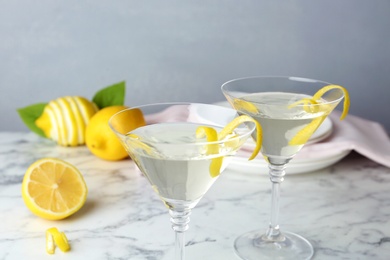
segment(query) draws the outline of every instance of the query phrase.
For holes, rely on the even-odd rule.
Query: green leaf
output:
[[[101,109],[105,107],[119,105],[124,105],[125,93],[125,82],[123,81],[107,87],[102,89],[96,93],[92,100],[97,106]]]
[[[41,115],[46,105],[46,103],[40,103],[32,105],[23,108],[17,109],[18,113],[22,120],[31,131],[43,137],[46,137],[44,133],[41,129],[36,126],[35,122]]]

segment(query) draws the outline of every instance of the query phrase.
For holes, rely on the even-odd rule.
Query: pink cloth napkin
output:
[[[390,139],[383,127],[379,123],[360,118],[349,114],[344,120],[340,121],[341,112],[337,111],[333,111],[329,117],[333,124],[332,134],[327,138],[319,142],[305,145],[299,153],[295,156],[294,160],[301,159],[319,160],[322,158],[327,158],[339,154],[344,151],[351,151],[353,150],[374,161],[387,167],[390,167]],[[248,157],[249,151],[245,151],[247,147],[244,147],[238,155]]]
[[[390,167],[390,140],[388,135],[384,129],[379,123],[357,117],[358,116],[349,115],[342,121],[338,120],[341,114],[339,111],[335,111],[329,116],[333,124],[333,131],[331,136],[321,142],[308,145],[303,148],[299,154],[299,156],[304,156],[308,157],[313,156],[325,156],[328,154],[333,154],[338,151],[342,151],[353,150],[374,161],[385,166]]]

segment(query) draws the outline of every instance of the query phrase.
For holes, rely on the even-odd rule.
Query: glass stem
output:
[[[188,222],[189,224],[190,219],[189,217],[191,213],[191,209],[171,209],[170,208],[169,213],[171,217],[172,228],[175,232],[175,260],[185,260],[185,237],[184,233],[189,227]]]
[[[281,233],[279,229],[279,223],[278,225],[279,217],[279,212],[280,190],[280,186],[284,179],[285,173],[286,164],[282,164],[278,165],[274,164],[269,164],[269,171],[270,179],[272,183],[272,190],[271,213],[269,226],[265,235],[264,239],[272,241],[280,241],[284,239],[284,237]]]

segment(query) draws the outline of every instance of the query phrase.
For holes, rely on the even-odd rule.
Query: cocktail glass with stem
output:
[[[244,234],[237,238],[234,245],[236,253],[243,259],[249,260],[256,259],[310,259],[313,255],[314,251],[310,242],[301,236],[291,232],[279,230],[279,208],[280,186],[284,179],[287,164],[299,151],[323,121],[339,103],[344,98],[344,92],[336,88],[330,90],[323,94],[320,100],[313,100],[312,96],[320,89],[331,84],[321,81],[295,77],[251,77],[232,80],[223,84],[221,89],[230,104],[241,114],[248,114],[258,121],[262,127],[263,139],[261,151],[269,166],[269,175],[272,186],[272,193],[270,222],[267,231],[255,230]]]
[[[141,106],[120,111],[109,120],[109,124],[120,140],[131,157],[148,180],[169,211],[172,227],[176,234],[175,251],[175,259],[181,260],[185,258],[185,246],[184,233],[189,227],[189,217],[192,210],[205,194],[228,164],[231,156],[240,148],[251,135],[255,128],[255,123],[243,124],[236,128],[232,134],[221,140],[210,141],[209,136],[197,136],[196,132],[199,127],[208,127],[214,129],[218,132],[227,124],[238,116],[236,110],[215,105],[188,103],[166,103]],[[147,125],[130,130],[134,125],[133,118],[145,117]]]

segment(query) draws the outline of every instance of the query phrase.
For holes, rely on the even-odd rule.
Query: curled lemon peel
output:
[[[64,232],[60,232],[57,228],[53,227],[46,230],[46,251],[50,254],[54,254],[55,248],[55,244],[61,251],[66,252],[70,250],[70,246],[67,238]]]
[[[256,128],[256,146],[249,159],[250,160],[254,159],[258,154],[260,151],[262,143],[262,128],[259,122],[247,115],[242,115],[238,117],[237,117],[224,127],[218,135],[218,140],[221,140],[225,138],[230,134],[233,133],[234,129],[238,127],[241,124],[247,122],[251,122],[255,124]]]
[[[254,114],[258,114],[259,113],[258,109],[255,105],[250,102],[240,99],[235,99],[233,102],[233,108],[234,106],[237,110],[244,111]]]
[[[311,113],[324,112],[324,115],[316,118],[312,120],[309,124],[302,129],[289,141],[289,145],[301,145],[305,144],[322,123],[330,112],[332,111],[333,107],[327,104],[322,104],[318,102],[325,93],[331,90],[335,89],[339,89],[343,92],[344,96],[343,111],[340,117],[340,120],[343,120],[347,115],[349,111],[350,101],[349,93],[344,87],[337,85],[327,85],[319,90],[314,94],[312,98],[304,98],[300,100],[289,105],[288,108],[290,109],[299,105],[303,105],[303,108],[306,112]]]
[[[202,138],[206,136],[207,142],[214,142],[219,141],[224,139],[233,133],[234,129],[238,127],[241,124],[247,122],[251,122],[255,123],[256,127],[256,146],[252,154],[249,159],[250,160],[254,159],[260,151],[262,142],[262,129],[260,124],[255,120],[251,117],[247,115],[241,115],[233,120],[222,129],[220,133],[217,133],[217,131],[211,127],[203,126],[199,126],[196,131],[196,138]],[[223,160],[223,156],[219,157],[213,158],[210,166],[210,173],[212,177],[218,176],[220,172],[220,168],[222,167]],[[218,154],[219,150],[219,145],[211,143],[207,147],[207,154]],[[238,142],[226,140],[226,145],[230,147],[235,147]],[[234,135],[228,139],[232,139],[238,136]]]
[[[206,137],[207,142],[214,142],[218,140],[218,134],[216,130],[214,128],[205,126],[201,126],[196,129],[196,138],[201,138]],[[209,154],[213,154],[218,152],[218,148],[215,153],[215,145],[209,145],[208,148],[208,152]]]
[[[302,145],[306,143],[322,123],[325,120],[326,116],[322,116],[312,120],[308,125],[303,128],[289,141],[289,145]]]
[[[150,155],[152,151],[152,147],[151,147],[143,142],[142,142],[140,137],[137,135],[133,133],[128,133],[130,134],[126,134],[126,137],[130,137],[131,138],[129,144],[130,146],[131,144],[132,148],[138,148],[143,150],[148,154]]]
[[[205,126],[199,126],[196,130],[196,138],[202,138],[206,137],[207,142],[214,142],[218,141],[218,134],[216,130],[214,128]],[[220,174],[220,170],[222,166],[223,161],[223,157],[221,156],[222,157],[213,158],[211,161],[210,166],[209,168],[211,177],[215,177],[219,175]],[[215,143],[214,143],[207,145],[206,152],[208,155],[211,154],[218,154],[219,150],[219,145]]]
[[[289,109],[293,108],[299,105],[303,105],[303,108],[306,112],[311,113],[315,113],[319,111],[318,106],[311,106],[314,105],[318,105],[317,101],[316,101],[311,98],[304,98],[302,99],[297,101],[293,103],[288,106]]]
[[[314,94],[312,99],[315,100],[319,100],[324,94],[330,90],[335,89],[339,89],[343,92],[344,96],[343,109],[342,113],[340,117],[340,120],[343,120],[347,115],[349,111],[350,103],[350,97],[348,92],[347,89],[341,86],[337,85],[327,85],[319,90]]]

